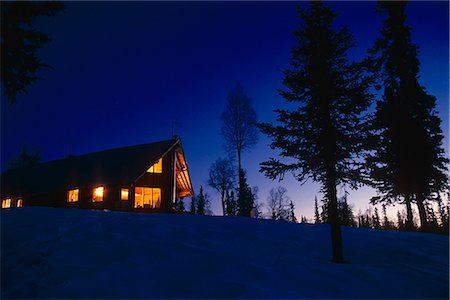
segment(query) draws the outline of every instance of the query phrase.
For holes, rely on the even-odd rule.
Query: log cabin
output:
[[[1,177],[1,192],[2,208],[7,208],[27,206],[43,206],[92,209],[104,209],[124,211],[147,212],[174,212],[174,207],[177,199],[194,196],[187,163],[180,139],[173,139],[153,143],[119,148],[77,156],[70,156],[63,159],[7,170]]]

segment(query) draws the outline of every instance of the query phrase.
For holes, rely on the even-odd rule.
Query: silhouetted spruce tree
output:
[[[347,199],[347,194],[345,194],[340,200],[338,203],[338,212],[340,225],[347,226],[356,226],[355,218],[353,212],[352,207],[348,204]]]
[[[315,199],[314,214],[314,223],[317,224],[321,223],[319,212],[317,200],[317,198],[315,195]]]
[[[247,182],[247,179],[245,173],[242,169],[240,169],[239,174],[240,177],[238,190],[237,209],[237,214],[240,216],[249,216],[254,204],[254,195],[251,188],[250,187]]]
[[[194,195],[191,197],[190,212],[192,214],[196,214],[196,199]]]
[[[383,229],[391,229],[392,227],[391,223],[388,218],[387,216],[386,205],[387,204],[383,204],[382,206],[383,222]]]
[[[196,210],[198,215],[205,215],[205,210],[206,202],[205,195],[204,195],[202,186],[200,186],[200,190],[199,194],[197,198],[197,205]]]
[[[380,218],[377,207],[375,207],[373,217],[372,215],[372,220],[373,228],[377,229],[381,229],[381,225]]]
[[[369,210],[367,210],[363,213],[360,211],[359,210],[358,217],[358,227],[363,228],[372,228],[371,219],[371,214]]]
[[[397,214],[397,227],[400,231],[401,230],[405,229],[406,223],[405,225],[405,221],[400,211],[398,211]]]
[[[53,1],[51,2],[26,1],[3,1],[1,5],[1,80],[3,91],[3,95],[7,97],[9,104],[15,103],[18,94],[26,94],[28,86],[35,81],[42,79],[35,74],[44,67],[51,68],[49,65],[44,64],[37,55],[37,51],[50,41],[50,37],[32,27],[32,23],[35,18],[41,16],[51,16],[63,10],[65,6],[62,2]]]
[[[293,202],[291,201],[290,200],[289,207],[289,215],[288,220],[292,222],[297,223],[297,219],[295,215],[295,207]]]
[[[184,204],[182,199],[181,198],[177,198],[176,201],[176,208],[175,206],[176,211],[180,212],[184,212],[185,210]]]
[[[367,132],[363,125],[365,119],[362,115],[369,105],[372,97],[368,92],[369,80],[362,76],[363,67],[349,62],[346,56],[348,50],[353,46],[352,37],[346,28],[336,30],[331,27],[336,14],[321,2],[311,2],[309,11],[299,11],[303,21],[299,30],[294,32],[298,44],[292,51],[291,69],[284,71],[284,84],[288,90],[280,91],[280,95],[289,102],[299,104],[295,110],[277,109],[279,126],[271,123],[260,124],[260,130],[272,138],[271,148],[281,149],[280,156],[284,158],[294,158],[295,162],[290,163],[273,158],[266,162],[261,163],[261,170],[268,177],[274,179],[288,172],[293,172],[296,179],[302,182],[310,178],[321,183],[325,199],[328,203],[331,228],[333,262],[343,262],[341,232],[339,226],[336,189],[339,184],[347,183],[354,189],[358,184],[360,167],[353,158],[362,150]]]
[[[379,67],[379,78],[384,89],[382,99],[377,102],[374,124],[378,134],[378,138],[375,154],[368,159],[374,184],[381,195],[372,198],[372,203],[399,201],[405,202],[407,211],[406,228],[410,230],[414,228],[411,203],[415,198],[418,208],[422,228],[426,227],[427,221],[425,205],[425,200],[433,193],[437,193],[446,189],[448,184],[448,179],[446,173],[448,161],[445,155],[442,145],[443,134],[440,125],[441,121],[435,109],[436,105],[436,98],[426,93],[425,88],[418,83],[419,61],[417,57],[417,46],[411,42],[410,28],[406,24],[406,2],[394,1],[378,2],[377,9],[380,13],[388,14],[381,30],[381,37],[377,39],[373,48],[369,50],[375,65]]]
[[[233,216],[237,215],[237,200],[236,202],[234,191],[229,191],[227,192],[226,203],[227,215],[229,216]]]

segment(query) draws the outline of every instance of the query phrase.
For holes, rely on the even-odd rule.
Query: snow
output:
[[[125,213],[70,209],[26,207],[1,211],[1,284],[1,298],[217,298],[384,298],[449,298],[449,237],[444,235],[349,228],[343,228],[344,254],[349,264],[337,264],[330,262],[330,235],[328,225],[293,224],[289,222],[232,217]]]

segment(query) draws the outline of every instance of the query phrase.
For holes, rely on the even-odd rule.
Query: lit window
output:
[[[93,199],[92,197],[93,202],[99,202],[103,201],[104,189],[104,187],[102,186],[100,187],[98,187],[94,188],[93,193]]]
[[[161,189],[159,188],[135,187],[135,200],[134,207],[137,208],[160,208],[161,202]]]
[[[11,206],[11,199],[6,199],[2,200],[2,208],[10,208]]]
[[[121,200],[129,200],[129,189],[123,188],[121,190]]]
[[[162,173],[162,159],[161,157],[158,161],[147,170],[148,173]]]
[[[70,202],[77,202],[79,198],[79,189],[72,189],[74,190],[69,190],[68,192],[68,196],[67,201]]]
[[[18,199],[16,205],[18,207],[22,207],[23,205],[23,200],[22,199]]]

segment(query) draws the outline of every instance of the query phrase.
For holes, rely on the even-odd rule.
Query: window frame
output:
[[[2,209],[11,208],[11,206],[12,198],[4,198],[6,199],[2,199]]]
[[[159,187],[138,186],[134,188],[134,199],[133,208],[136,209],[159,209],[161,208],[162,194],[162,188],[160,187]],[[137,206],[137,202],[136,201],[138,197],[136,196],[137,190],[138,188],[142,189],[142,206],[140,207]],[[145,195],[149,195],[147,194],[151,195],[150,203],[148,208],[145,207],[145,205],[144,201]],[[159,199],[153,199],[154,194],[154,190],[155,190],[158,189],[159,191]],[[150,190],[148,194],[144,193],[144,189],[148,189]],[[159,204],[158,206],[155,204]]]
[[[79,188],[75,188],[73,189],[69,189],[67,192],[67,203],[75,203],[79,201],[80,188],[79,190]],[[76,190],[76,200],[72,201],[70,201],[70,194],[71,192],[75,192]]]
[[[103,185],[101,185],[93,188],[92,193],[92,202],[96,203],[105,201],[104,200],[105,188]],[[101,189],[101,195],[101,200],[96,200],[96,197],[100,197],[100,196],[96,195],[96,191],[98,190]]]
[[[130,197],[129,198],[130,194],[130,189],[128,188],[121,188],[120,193],[120,197],[121,201],[129,201]],[[126,199],[124,199],[124,190],[126,190]]]

